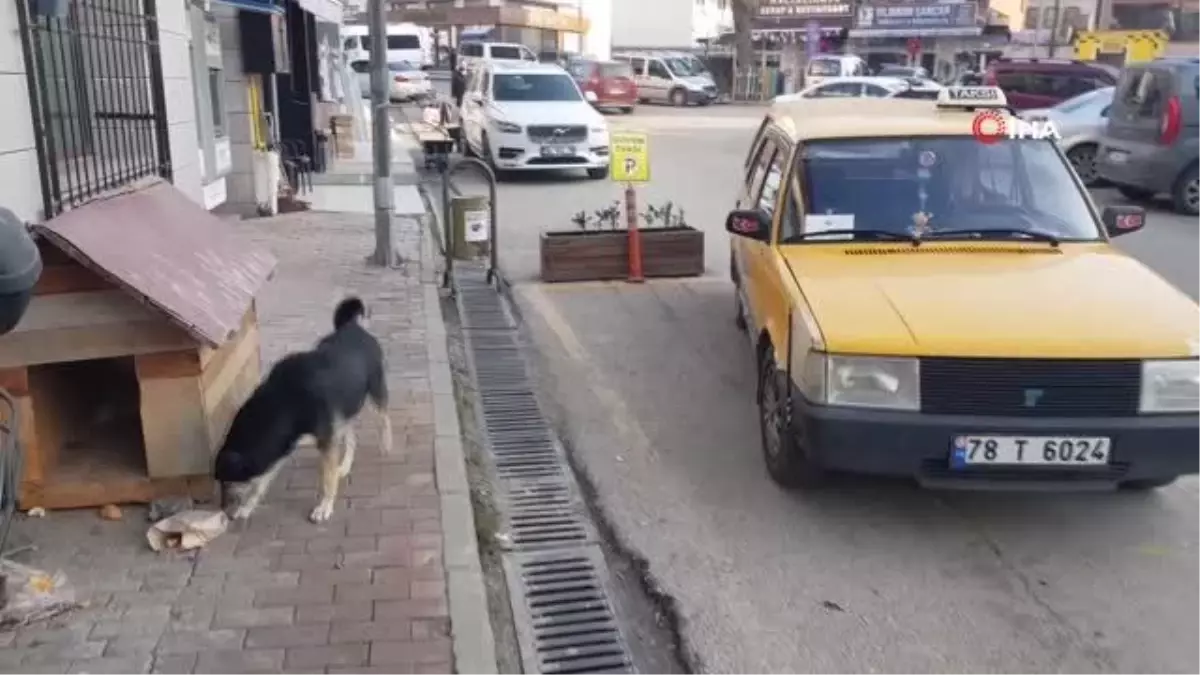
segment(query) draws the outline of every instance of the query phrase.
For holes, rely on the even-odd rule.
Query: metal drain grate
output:
[[[526,673],[554,674],[611,672],[618,673],[632,672],[632,664],[606,591],[605,567],[597,547],[591,546],[544,553],[511,554],[505,562],[510,591],[514,593],[514,606],[520,608],[523,614],[517,622]]]
[[[518,338],[515,323],[496,290],[486,283],[482,270],[465,265],[456,267],[457,303],[467,345],[467,354],[475,380],[479,421],[496,479],[498,506],[510,544],[503,558],[526,673],[633,672],[632,663],[607,593],[607,571],[594,528],[577,489],[563,450],[541,411]]]
[[[586,518],[580,517],[583,505],[575,499],[569,485],[560,478],[536,480],[512,479],[505,481],[507,487],[502,496],[505,503],[505,512],[512,545],[517,548],[542,548],[546,547],[583,544],[593,537]]]

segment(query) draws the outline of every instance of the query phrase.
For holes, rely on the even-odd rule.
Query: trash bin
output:
[[[451,225],[454,243],[452,253],[456,260],[471,260],[488,255],[490,242],[490,209],[489,198],[482,196],[459,196],[451,199]]]

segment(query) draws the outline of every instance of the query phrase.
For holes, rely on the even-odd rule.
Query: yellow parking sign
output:
[[[611,134],[611,158],[610,175],[613,181],[623,183],[645,183],[650,181],[650,171],[647,133],[620,132]]]

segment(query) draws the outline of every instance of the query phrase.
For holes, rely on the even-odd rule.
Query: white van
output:
[[[412,23],[401,23],[387,25],[386,42],[388,63],[407,62],[424,69],[432,66],[432,40],[429,30]],[[343,49],[350,62],[369,59],[370,46],[369,29],[363,25],[346,25],[342,27]]]
[[[819,84],[828,78],[841,77],[860,77],[868,74],[866,62],[860,57],[853,55],[831,54],[820,54],[810,59],[805,69],[803,86],[807,88]]]
[[[514,43],[468,41],[458,44],[458,61],[461,68],[470,69],[477,63],[483,61],[511,61],[538,62],[538,57],[525,45]]]

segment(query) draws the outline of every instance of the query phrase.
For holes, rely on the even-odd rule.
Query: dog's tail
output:
[[[336,308],[333,317],[334,329],[339,329],[348,324],[355,321],[359,321],[366,316],[366,307],[362,300],[354,296],[350,296],[340,302]]]

